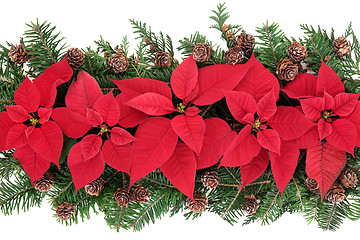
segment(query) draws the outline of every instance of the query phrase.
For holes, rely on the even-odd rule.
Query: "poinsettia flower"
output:
[[[58,167],[63,143],[63,137],[62,132],[58,125],[50,119],[56,95],[56,87],[70,79],[73,73],[65,57],[65,59],[51,66],[47,69],[39,77],[35,78],[33,82],[27,77],[23,81],[15,92],[14,97],[15,105],[5,107],[7,111],[0,114],[0,125],[2,126],[0,132],[0,150],[6,150],[15,148],[14,157],[18,159],[30,177],[32,182],[42,177],[53,161]]]
[[[67,107],[63,107],[54,109],[52,115],[53,120],[58,123],[64,134],[71,138],[83,138],[71,148],[68,157],[68,165],[73,177],[74,183],[77,190],[101,176],[104,169],[104,162],[116,169],[130,174],[131,158],[131,142],[135,139],[131,134],[122,128],[117,126],[120,116],[118,103],[113,95],[112,91],[104,95],[95,79],[82,70],[75,81],[71,84],[65,99]],[[92,134],[85,135],[90,129]]]

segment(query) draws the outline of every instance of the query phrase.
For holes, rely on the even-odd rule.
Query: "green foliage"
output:
[[[7,151],[1,151],[0,154],[0,181],[4,180],[2,179],[9,180],[13,175],[17,175],[20,174],[22,170],[21,165],[18,160],[17,160],[13,158],[14,150],[11,150]]]

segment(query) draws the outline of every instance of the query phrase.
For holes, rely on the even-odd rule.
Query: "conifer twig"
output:
[[[149,181],[157,184],[160,185],[168,187],[175,188],[174,186],[162,183],[159,182],[155,180],[151,179],[147,177],[145,177],[143,178]]]
[[[120,224],[120,220],[122,216],[124,207],[122,205],[120,211],[118,218],[117,223],[115,226],[118,230],[120,227],[119,222]]]
[[[60,191],[60,193],[56,194],[58,195],[52,198],[52,202],[55,202],[56,199],[70,187],[73,182],[72,180],[65,188]]]
[[[240,186],[240,181],[235,177],[227,167],[224,167],[229,174],[236,180],[236,183],[237,181]]]
[[[13,100],[4,99],[0,99],[0,102],[5,103],[15,103],[15,101]]]
[[[301,196],[298,186],[294,177],[293,176],[293,180],[297,190],[297,194],[299,198],[302,210],[303,211],[304,211],[304,207]]]
[[[0,77],[0,80],[11,84],[14,82],[12,81],[2,77]]]
[[[237,193],[232,201],[228,207],[225,211],[220,217],[223,218],[225,215],[229,210],[234,203],[240,193],[240,188],[237,192]]]
[[[329,230],[331,220],[332,220],[335,210],[337,206],[337,203],[334,203],[332,211],[329,218],[327,222],[326,230]]]
[[[273,199],[273,200],[266,211],[261,218],[262,221],[270,210],[276,200],[277,197],[280,192],[281,191],[278,191],[274,198]]]
[[[46,49],[53,62],[55,63],[57,62],[56,60],[52,54],[50,49],[44,39],[41,33],[39,28],[37,27],[39,26],[33,26],[33,30],[36,31],[36,32],[40,38],[41,40],[41,41]]]
[[[5,202],[10,199],[20,194],[29,190],[33,188],[33,186],[31,186],[18,192],[14,194],[13,194],[5,199],[1,201],[0,202],[0,206]]]

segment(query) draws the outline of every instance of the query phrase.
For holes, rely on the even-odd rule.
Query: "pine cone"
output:
[[[59,219],[65,221],[71,218],[71,216],[75,214],[76,209],[73,205],[73,204],[66,202],[62,202],[64,203],[59,204],[56,210],[56,213]]]
[[[187,198],[186,204],[192,212],[197,213],[199,213],[205,211],[206,207],[208,203],[207,202],[207,197],[202,195],[201,191],[200,193],[196,193],[194,197],[194,201],[193,201],[189,198]]]
[[[156,51],[156,47],[157,48],[155,44],[151,44],[149,47],[150,51]]]
[[[75,70],[79,68],[85,61],[84,59],[85,59],[84,53],[79,49],[77,48],[69,48],[67,52],[67,59],[70,66]]]
[[[129,192],[128,193],[128,189],[124,188],[118,188],[114,195],[116,201],[119,206],[123,206],[128,207],[128,205],[131,200],[131,196]]]
[[[243,52],[247,52],[253,48],[255,42],[255,38],[250,34],[245,34],[247,33],[243,32],[237,37],[237,45],[241,48]]]
[[[155,55],[155,65],[161,67],[166,68],[170,67],[172,62],[172,58],[170,54],[162,51],[158,51]]]
[[[256,198],[253,194],[249,195],[244,197],[246,205],[244,208],[243,207],[245,213],[250,215],[255,213],[259,207],[260,200]]]
[[[150,42],[150,38],[149,37],[145,37],[144,42],[146,44]]]
[[[225,52],[225,59],[227,63],[227,64],[231,64],[234,65],[242,62],[244,58],[244,53],[241,48],[242,47],[236,46],[232,48]]]
[[[28,55],[26,50],[24,46],[25,45],[20,44],[19,45],[15,45],[10,48],[9,53],[9,57],[12,59],[10,60],[16,63],[16,64],[20,64],[24,63],[29,60],[30,56],[31,55]]]
[[[102,178],[98,178],[85,186],[85,190],[89,195],[94,196],[98,196],[104,187],[104,182]]]
[[[334,51],[339,55],[337,56],[342,57],[346,54],[351,52],[350,50],[350,46],[346,38],[344,37],[339,37],[333,41],[333,43]]]
[[[299,62],[304,59],[304,58],[308,56],[307,51],[307,47],[300,44],[301,43],[296,42],[292,42],[290,46],[289,45],[287,54],[290,60],[291,60],[294,62]]]
[[[201,62],[208,61],[209,58],[212,52],[212,50],[210,46],[208,44],[204,43],[197,43],[193,51],[193,57],[195,61]]]
[[[343,188],[339,183],[335,182],[327,193],[325,197],[325,199],[333,203],[339,203],[345,199],[345,192]]]
[[[45,172],[45,173],[42,178],[39,179],[33,182],[33,187],[39,191],[44,192],[45,192],[51,189],[54,183],[53,178],[54,176],[49,172]]]
[[[132,195],[132,200],[136,201],[137,202],[148,202],[150,199],[150,194],[148,190],[139,184],[138,184]]]
[[[123,54],[121,50],[118,49],[116,54],[108,58],[107,63],[112,68],[115,73],[122,73],[126,71],[129,66],[128,58]]]
[[[290,81],[294,80],[296,76],[298,73],[298,66],[288,59],[282,59],[277,65],[276,73],[279,79],[281,80]]]
[[[342,186],[346,188],[352,188],[356,186],[358,180],[356,175],[353,171],[349,169],[345,169],[341,174],[339,178],[339,181]]]
[[[226,32],[227,31],[229,30],[228,25],[224,24],[222,27],[222,31]]]
[[[219,182],[219,177],[217,172],[215,171],[207,171],[201,176],[201,180],[204,186],[209,188],[210,189],[216,188],[218,186]]]
[[[316,180],[315,180],[311,178],[307,177],[305,181],[305,187],[309,190],[315,193],[320,193],[319,186]]]

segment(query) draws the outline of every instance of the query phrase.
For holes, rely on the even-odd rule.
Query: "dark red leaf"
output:
[[[80,144],[81,150],[85,161],[90,159],[94,157],[98,154],[100,150],[102,145],[102,141],[101,137],[95,134],[91,134],[86,136],[81,140]]]
[[[325,121],[325,119],[320,119],[318,122],[318,132],[319,140],[322,140],[327,137],[332,133],[332,128],[333,130],[331,123]]]
[[[131,169],[131,175],[130,186],[140,179],[159,167],[170,158],[174,150],[178,140],[178,137],[171,126],[171,120],[161,117],[154,117],[146,120],[146,121],[139,125],[135,135],[136,140],[133,144],[133,161]]]
[[[197,169],[201,169],[213,166],[220,160],[224,153],[227,148],[236,137],[236,132],[232,131],[228,124],[223,120],[219,118],[209,118],[204,120],[206,127],[203,144],[200,154],[197,157]]]
[[[26,125],[22,124],[18,124],[13,126],[9,129],[9,131],[7,135],[5,149],[8,149],[20,147],[28,143],[26,132],[25,132],[28,127]]]
[[[86,114],[86,118],[89,123],[93,126],[100,126],[104,121],[102,116],[98,112],[93,110],[93,109],[88,108]]]
[[[190,107],[185,110],[185,114],[188,116],[193,116],[197,115],[200,111],[197,107]]]
[[[180,191],[185,195],[191,199],[193,199],[193,195],[195,182],[196,164],[196,160],[193,151],[186,145],[184,143],[178,142],[175,149],[173,154],[160,168],[163,173],[168,180]]]
[[[306,117],[315,122],[316,121],[320,119],[322,113],[322,109],[323,99],[318,97],[314,98],[300,99],[301,106],[303,111],[306,116]]]
[[[114,144],[119,145],[124,145],[130,143],[136,139],[130,134],[130,133],[123,129],[118,127],[115,127],[111,129],[111,139]]]
[[[342,117],[347,116],[353,112],[358,102],[358,99],[359,95],[357,94],[344,93],[340,93],[336,95],[334,99],[334,107],[332,108],[333,112]]]
[[[304,135],[294,140],[294,142],[298,145],[299,149],[306,149],[314,145],[319,141],[319,137],[318,128],[319,127],[315,126],[309,129]]]
[[[185,144],[189,146],[195,153],[200,154],[201,149],[202,147],[204,136],[206,126],[204,121],[201,116],[197,115],[190,117],[192,116],[182,115],[178,115],[171,120],[171,125],[174,130]]]
[[[27,110],[27,112],[35,112],[38,110],[39,106],[40,99],[40,95],[38,90],[28,77],[26,77],[16,90],[14,94],[14,100],[16,104],[21,106]]]
[[[324,92],[322,107],[322,110],[329,110],[333,108],[334,104],[334,98],[329,94],[325,91]]]
[[[266,129],[262,131],[260,131],[257,133],[257,137],[258,141],[262,147],[272,152],[274,152],[278,154],[280,154],[280,138],[276,131],[275,131],[271,129]]]
[[[247,123],[242,119],[249,113],[252,115],[254,115],[256,111],[257,104],[253,97],[247,93],[243,92],[239,92],[233,91],[231,92],[225,92],[226,101],[229,109],[234,118],[238,121],[245,124]]]
[[[297,165],[300,152],[298,146],[292,141],[281,141],[281,146],[280,155],[275,154],[270,151],[271,167],[275,182],[282,195],[286,186],[292,177],[295,171]]]
[[[316,180],[319,185],[320,191],[322,198],[324,197],[343,169],[345,165],[347,160],[346,156],[346,152],[338,149],[328,143],[324,142],[318,142],[318,144],[311,147],[307,150],[306,163],[306,172],[309,177]]]
[[[356,128],[353,123],[346,119],[338,119],[331,123],[332,127],[332,130],[331,134],[325,139],[329,142],[328,143],[339,149],[350,153],[354,156],[354,148],[356,144]]]
[[[276,111],[276,98],[272,89],[271,91],[266,94],[258,103],[257,108],[257,113],[260,118],[265,119],[269,119]]]
[[[225,152],[220,164],[220,166],[226,166],[231,167],[242,166],[248,164],[253,158],[259,154],[261,147],[257,140],[251,133],[251,125],[246,125],[240,132],[229,146]]]
[[[84,71],[80,71],[78,75],[77,80],[72,83],[69,88],[67,94],[65,98],[66,106],[72,111],[80,114],[86,117],[86,112],[87,108],[92,108],[97,100],[103,96],[103,94],[98,84],[94,78]]]
[[[283,91],[291,98],[303,98],[312,97],[316,96],[316,87],[317,77],[313,75],[306,73],[301,73],[296,76],[294,80],[287,83],[284,88],[280,89]]]
[[[318,96],[322,97],[324,92],[325,91],[329,94],[334,97],[335,96],[339,93],[344,92],[345,90],[344,86],[341,80],[331,68],[329,67],[322,61],[321,67],[320,67],[316,85],[316,96]]]
[[[240,168],[241,177],[242,185],[240,191],[248,184],[252,182],[262,175],[262,174],[266,169],[268,165],[269,161],[269,155],[268,151],[263,148],[262,147],[258,155],[251,160],[248,164],[244,165]]]
[[[77,113],[73,112],[70,109],[63,107],[59,108],[55,108],[52,112],[52,117],[54,120],[59,126],[65,135],[71,138],[79,138],[83,136],[86,132],[90,130],[92,126],[87,120],[85,117]]]
[[[188,96],[184,99],[184,103],[187,103],[191,101],[198,95],[199,89],[199,84],[197,83],[195,87]]]
[[[183,100],[185,100],[190,94],[194,89],[197,84],[198,80],[198,71],[196,63],[191,54],[190,56],[185,59],[173,72],[171,76],[171,80],[170,81],[172,89],[175,95],[179,98]],[[187,99],[188,101],[193,100],[191,99]],[[187,103],[186,101],[185,104]]]
[[[149,115],[158,116],[159,116],[171,113],[171,112],[176,111],[175,110],[171,101],[167,98],[159,94],[155,93],[146,93],[136,97],[128,102],[128,105]]]
[[[119,120],[120,115],[119,114],[119,108],[116,100],[113,95],[112,91],[98,99],[95,103],[92,109],[99,113],[102,117],[104,122],[108,124],[109,126],[113,126],[117,124]]]
[[[80,143],[76,143],[71,149],[68,156],[68,166],[70,170],[73,180],[75,187],[77,191],[89,183],[95,180],[100,177],[104,170],[104,159],[102,151],[101,151],[94,157],[90,159],[86,160],[83,155],[81,149]]]
[[[360,102],[358,101],[355,107],[353,112],[348,116],[347,115],[346,119],[353,123],[356,128],[357,135],[356,146],[359,147],[360,147]]]
[[[51,108],[44,108],[40,107],[38,110],[39,122],[40,124],[44,124],[45,122],[49,121],[53,109]]]
[[[29,119],[29,117],[28,113],[26,109],[19,105],[14,105],[12,106],[5,106],[6,109],[9,117],[10,117],[11,120],[17,123],[21,123]]]
[[[5,148],[7,137],[8,135],[9,129],[15,125],[16,125],[9,117],[7,112],[1,112],[0,115],[0,151],[9,150]]]
[[[143,122],[148,118],[148,114],[146,114],[134,108],[133,108],[126,104],[126,103],[134,97],[127,97],[127,95],[123,93],[120,93],[116,98],[116,99],[118,103],[120,116],[119,125],[126,128],[131,128]]]
[[[130,170],[132,162],[132,149],[130,144],[127,144],[120,146],[114,143],[113,143],[112,139],[107,139],[109,140],[106,140],[103,146],[102,150],[105,161],[108,165],[117,170],[120,171],[124,172],[130,175]]]

